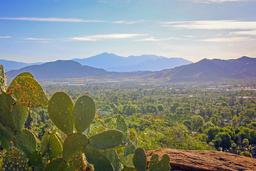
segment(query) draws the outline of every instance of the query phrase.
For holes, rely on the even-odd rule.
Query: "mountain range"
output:
[[[149,55],[133,56],[125,57],[117,55],[110,53],[102,53],[91,57],[79,59],[77,58],[72,60],[82,64],[80,65],[85,65],[97,68],[101,68],[107,70],[107,71],[122,72],[148,71],[159,71],[165,69],[174,68],[174,67],[183,65],[191,63],[191,62],[182,58],[170,58],[159,56],[153,55]],[[41,64],[43,63],[28,63],[6,60],[1,60],[0,58],[0,63],[4,66],[6,71],[16,70],[29,66]]]
[[[18,74],[22,72],[29,72],[33,74],[36,78],[41,79],[54,79],[75,78],[81,78],[89,76],[94,76],[106,74],[108,73],[104,69],[100,69],[88,66],[83,66],[80,64],[74,61],[70,60],[57,60],[57,61],[45,63],[44,64],[28,66],[18,70],[14,70],[7,72],[7,77],[12,78],[14,77]]]
[[[160,71],[160,70],[173,68],[179,66],[188,64],[192,63],[192,62],[182,58],[169,58],[161,56],[151,55],[131,56],[125,57],[117,55],[110,53],[103,53],[98,55],[87,58],[79,59],[72,59],[77,62],[78,62],[83,65],[86,65],[107,70],[107,71],[122,72],[126,72],[147,71]]]
[[[161,81],[177,83],[182,82],[212,82],[230,80],[252,79],[256,79],[256,58],[244,57],[236,59],[225,60],[215,59],[204,59],[198,62],[185,65],[169,69],[158,71],[132,72],[110,72],[102,69],[80,64],[80,63],[70,60],[65,61],[61,60],[46,63],[38,65],[29,66],[21,69],[7,72],[7,77],[12,78],[16,75],[22,72],[30,72],[35,75],[36,78],[45,80],[48,79],[52,79],[59,80],[69,78],[88,78],[93,77],[99,80],[103,80],[109,78],[119,81],[126,78],[133,78],[134,81],[139,78],[139,79],[146,80],[152,79],[156,82]]]
[[[178,67],[171,69],[164,70],[153,74],[153,77],[168,80],[171,82],[211,82],[229,80],[245,79],[249,79],[256,78],[256,58],[251,58],[246,56],[236,59],[225,60],[215,59],[209,60],[211,59],[204,59],[196,63],[191,64]]]
[[[38,64],[41,64],[39,63],[27,63],[14,61],[8,60],[4,60],[0,59],[0,65],[1,63],[4,67],[6,72],[7,71],[8,71],[20,69],[27,66]]]

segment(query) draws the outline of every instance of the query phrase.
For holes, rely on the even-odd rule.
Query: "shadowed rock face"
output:
[[[170,162],[172,169],[172,170],[189,171],[256,171],[256,159],[241,156],[229,153],[214,151],[201,151],[187,150],[189,151],[184,150],[162,149],[160,150],[153,150],[147,151],[148,161],[149,161],[152,154],[158,154],[160,157],[165,154],[168,154],[170,158]]]

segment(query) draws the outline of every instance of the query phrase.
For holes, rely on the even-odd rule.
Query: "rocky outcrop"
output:
[[[185,150],[162,149],[160,149],[162,150],[153,150],[147,151],[148,160],[150,160],[150,158],[153,154],[157,154],[160,156],[165,155],[163,154],[168,154],[170,158],[170,163],[172,167],[172,170],[189,171],[256,171],[256,159],[241,156],[229,153],[224,152],[212,151],[207,151]]]

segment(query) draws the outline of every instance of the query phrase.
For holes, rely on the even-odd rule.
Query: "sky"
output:
[[[53,61],[59,59],[64,59],[83,58],[105,52],[114,53],[124,56],[134,55],[151,54],[159,55],[169,57],[181,57],[195,62],[205,58],[215,58],[224,59],[237,58],[243,56],[247,56],[256,57],[256,0],[0,0],[0,59],[13,60],[25,62]]]

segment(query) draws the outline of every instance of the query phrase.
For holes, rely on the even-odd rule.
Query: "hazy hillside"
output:
[[[4,67],[6,72],[7,71],[20,69],[22,68],[30,65],[34,65],[32,64],[26,63],[13,61],[5,60],[1,60],[0,58],[0,65],[1,63]]]
[[[134,56],[124,57],[109,53],[103,53],[92,57],[81,59],[73,59],[76,61],[82,64],[82,65],[86,65],[98,68],[102,68],[108,71],[123,72],[145,71],[159,71],[164,69],[168,69],[183,65],[190,64],[191,62],[182,58],[170,58],[159,56],[154,55],[150,55]]]
[[[99,75],[106,73],[106,71],[102,69],[99,69],[87,66],[83,66],[80,64],[76,62],[68,60],[67,61],[61,60],[57,60],[59,61],[50,62],[39,65],[34,65],[23,68],[19,70],[16,70],[8,72],[7,75],[9,78],[13,78],[16,75],[22,72],[29,72],[33,74],[36,78],[41,79],[53,79],[74,78],[80,78],[88,76]]]
[[[122,82],[123,80],[130,79],[135,82],[139,80],[146,82],[150,80],[156,83],[167,81],[172,82],[213,82],[217,81],[245,79],[256,78],[256,58],[243,57],[238,59],[226,60],[213,59],[213,60],[208,59],[204,59],[196,63],[186,65],[178,67],[172,69],[168,69],[160,71],[148,72],[111,72],[101,69],[85,65],[84,66],[77,62],[71,60],[67,61],[58,61],[45,63],[45,64],[29,66],[18,70],[10,71],[6,74],[10,78],[12,78],[19,73],[24,72],[30,72],[35,75],[39,79],[54,79],[58,80],[68,78],[85,78],[93,76],[98,80],[106,80],[110,79],[114,81]]]
[[[172,82],[189,82],[214,81],[218,81],[230,79],[241,79],[256,78],[256,58],[244,57],[237,59],[226,60],[212,59],[214,60],[204,59],[196,63],[183,66],[177,67],[173,69],[165,70],[158,72],[154,74],[154,77],[161,79],[167,79]]]

